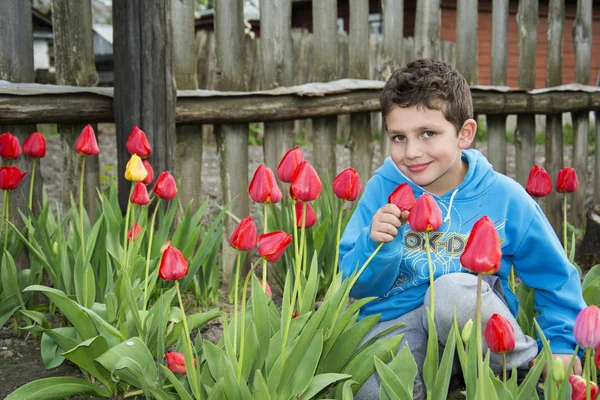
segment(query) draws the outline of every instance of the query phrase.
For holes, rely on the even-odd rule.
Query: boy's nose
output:
[[[422,152],[421,147],[417,141],[412,141],[408,140],[406,146],[406,157],[410,159],[416,159],[422,156]]]

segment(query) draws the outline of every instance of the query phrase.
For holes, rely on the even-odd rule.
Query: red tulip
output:
[[[402,211],[410,211],[414,206],[416,201],[415,200],[414,194],[412,189],[408,183],[403,183],[398,185],[394,191],[388,196],[388,204],[394,204]]]
[[[135,241],[137,238],[142,229],[142,227],[137,223],[135,223],[129,230],[127,235],[127,239],[130,241]]]
[[[141,158],[145,158],[149,157],[152,151],[149,143],[145,133],[140,129],[139,129],[135,124],[127,140],[126,147],[128,151],[131,155],[136,154]]]
[[[304,161],[298,166],[290,187],[290,195],[295,200],[300,200],[306,202],[315,200],[319,195],[322,188],[322,184],[317,173],[312,166],[308,162]]]
[[[160,174],[153,188],[153,193],[160,198],[166,200],[171,200],[177,196],[178,191],[174,177],[167,171]]]
[[[484,336],[489,348],[492,352],[500,354],[510,352],[514,349],[515,345],[514,329],[507,319],[499,314],[493,314],[487,323],[484,332]]]
[[[412,230],[418,232],[426,232],[437,231],[440,227],[442,223],[442,219],[441,210],[431,195],[425,192],[414,204],[408,218],[409,225]],[[405,196],[405,201],[404,206],[409,205],[409,202]]]
[[[43,158],[46,154],[46,142],[44,136],[39,132],[34,132],[27,138],[23,144],[23,152],[28,156],[34,158]]]
[[[292,316],[292,319],[294,319],[298,317],[298,310],[294,310],[294,312]]]
[[[0,189],[5,190],[14,190],[19,186],[26,174],[25,172],[20,171],[17,167],[9,166],[2,166],[0,169]]]
[[[19,142],[17,137],[13,135],[9,132],[7,132],[0,135],[0,157],[7,159],[16,159],[21,155],[21,150]]]
[[[268,283],[265,283],[265,292],[268,297],[272,299],[272,291]],[[263,281],[261,278],[259,281],[261,288],[263,285]]]
[[[572,168],[564,168],[559,171],[556,184],[556,190],[561,193],[568,193],[575,192],[578,187],[578,180],[576,170]]]
[[[185,358],[182,353],[174,352],[164,354],[167,360],[167,366],[171,372],[180,373],[178,374],[185,375],[186,373]],[[197,361],[198,360],[194,359],[194,365],[197,366]]]
[[[538,165],[534,165],[530,171],[529,177],[526,186],[526,190],[531,196],[540,197],[544,197],[548,195],[552,189],[552,182],[550,177],[544,168],[539,167]]]
[[[277,262],[282,255],[289,244],[292,240],[292,236],[280,230],[260,235],[258,245],[258,250],[260,257],[261,257],[272,263]]]
[[[309,228],[315,224],[317,218],[316,214],[314,210],[309,203],[306,203],[306,211],[305,228]],[[302,216],[303,202],[297,200],[295,205],[296,211],[296,224],[298,228],[302,228]]]
[[[594,361],[597,368],[598,369],[600,370],[600,346],[596,348],[595,353]]]
[[[76,141],[74,147],[76,152],[83,155],[93,156],[99,154],[100,151],[98,146],[93,128],[88,124],[82,131],[80,135]]]
[[[249,186],[248,192],[252,200],[257,203],[276,203],[280,201],[282,197],[282,194],[278,186],[273,173],[271,169],[262,164],[260,164],[256,170]]]
[[[341,199],[351,201],[355,201],[362,190],[359,174],[352,168],[347,168],[335,177],[332,183],[333,190],[336,196]]]
[[[151,184],[154,180],[154,173],[153,169],[150,164],[147,160],[143,160],[143,164],[148,174],[144,180],[141,182],[146,185],[147,185]]]
[[[470,234],[464,251],[460,258],[462,266],[473,273],[494,274],[499,270],[502,254],[500,246],[500,241],[498,233],[492,221],[485,215],[474,224]]]
[[[141,182],[136,182],[132,192],[130,198],[131,203],[142,206],[150,203],[148,192],[146,186]]]
[[[587,349],[597,349],[600,345],[600,309],[594,304],[583,309],[577,316],[574,329],[574,335],[576,340],[579,345]]]
[[[164,251],[163,251],[159,268],[159,275],[162,280],[178,280],[184,278],[188,272],[188,263],[186,259],[179,249],[173,247],[168,243]]]
[[[294,176],[296,169],[300,163],[304,162],[304,157],[302,152],[298,146],[293,149],[289,149],[280,161],[277,168],[277,177],[283,182],[290,183]]]
[[[237,226],[233,232],[229,240],[230,245],[234,248],[241,251],[248,251],[255,247],[257,243],[257,232],[255,224],[251,216],[248,216],[241,221]]]
[[[586,400],[586,380],[578,375],[570,375],[568,379],[571,386],[572,391],[571,400]],[[598,385],[592,382],[591,383],[591,400],[595,400],[598,396],[599,390]]]

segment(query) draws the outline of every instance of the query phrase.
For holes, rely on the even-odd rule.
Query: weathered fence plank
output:
[[[441,20],[440,0],[422,0],[417,2],[416,8],[415,29],[414,43],[415,49],[415,54],[416,58],[440,58],[441,41],[440,36]]]
[[[456,58],[456,68],[465,78],[470,85],[477,84],[478,80],[477,62],[478,58],[477,26],[478,14],[477,0],[458,0],[457,3]]]

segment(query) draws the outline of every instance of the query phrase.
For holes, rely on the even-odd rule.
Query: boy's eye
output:
[[[405,137],[401,135],[397,135],[392,137],[392,141],[404,141],[405,139]]]
[[[436,134],[435,132],[429,131],[425,131],[423,134],[424,137],[430,138],[435,136]]]

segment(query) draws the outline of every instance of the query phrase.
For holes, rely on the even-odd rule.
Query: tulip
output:
[[[553,360],[552,373],[553,378],[557,383],[561,383],[564,381],[565,375],[565,368],[564,363],[561,358],[556,358]]]
[[[153,169],[150,164],[147,160],[143,160],[143,165],[147,172],[146,178],[141,182],[147,185],[151,184],[154,180],[154,173]]]
[[[19,168],[11,166],[2,166],[0,169],[0,189],[5,190],[14,190],[19,186],[26,174],[26,172],[19,171]]]
[[[594,361],[596,366],[596,368],[600,370],[600,346],[596,348],[595,353]]]
[[[559,171],[556,184],[556,190],[561,193],[571,193],[576,191],[578,187],[578,180],[576,170],[572,168],[564,168]]]
[[[412,189],[408,183],[401,183],[388,197],[388,204],[394,204],[402,211],[410,211],[414,206],[416,201],[415,200],[414,194]],[[439,226],[437,229],[433,229],[435,230],[439,229]]]
[[[574,329],[574,335],[576,340],[579,345],[587,349],[597,349],[600,345],[600,309],[594,304],[583,309],[577,316]]]
[[[127,235],[127,239],[130,241],[135,241],[137,238],[142,229],[142,227],[137,223],[135,223],[129,230]]]
[[[502,354],[510,352],[514,349],[515,345],[514,329],[507,319],[499,314],[493,314],[487,323],[484,332],[484,336],[490,350],[495,353]]]
[[[486,215],[475,223],[470,234],[464,251],[460,258],[462,266],[473,273],[494,274],[499,270],[502,253],[500,247],[500,240],[496,229],[492,221]]]
[[[304,157],[302,152],[298,146],[293,149],[289,149],[280,161],[277,168],[277,177],[283,182],[290,183],[292,180],[297,169],[298,165],[304,161]]]
[[[576,375],[570,375],[568,379],[572,389],[571,400],[586,400],[586,389],[588,383],[591,385],[591,400],[594,400],[598,397],[599,389],[597,384],[592,382],[587,382],[583,377]]]
[[[188,272],[188,262],[180,250],[168,244],[162,254],[159,270],[159,275],[162,280],[178,280],[184,278]]]
[[[470,319],[465,323],[461,332],[461,337],[463,342],[467,345],[469,344],[471,336],[473,325],[473,321],[474,320]]]
[[[74,147],[76,152],[83,155],[92,156],[99,154],[100,151],[98,146],[93,128],[88,124],[82,131],[80,135],[76,141]]]
[[[260,285],[264,287],[265,288],[265,292],[268,297],[272,299],[272,292],[270,287],[268,283],[266,282],[263,283],[263,279],[259,280]]]
[[[149,195],[146,186],[141,182],[136,182],[130,197],[130,202],[134,204],[142,206],[150,203]]]
[[[43,158],[46,154],[46,142],[44,136],[39,132],[34,132],[27,138],[23,144],[23,152],[28,156],[34,158]]]
[[[411,230],[418,232],[427,232],[436,231],[442,226],[442,219],[441,210],[431,195],[427,193],[425,193],[415,202],[409,215],[408,220]],[[409,199],[403,204],[408,205],[411,203]]]
[[[160,198],[167,200],[171,200],[177,196],[178,191],[174,177],[167,171],[160,174],[153,188],[153,193]]]
[[[248,188],[248,192],[252,200],[257,203],[276,203],[280,201],[282,197],[282,194],[278,186],[272,171],[271,169],[263,164],[260,164],[255,172]]]
[[[306,203],[306,211],[305,224],[305,228],[309,228],[315,224],[317,216],[314,210],[309,203]],[[302,215],[303,201],[296,201],[295,205],[296,211],[296,225],[298,228],[302,228]]]
[[[147,177],[148,173],[145,168],[141,159],[137,154],[131,155],[131,157],[126,166],[125,176],[126,180],[138,182],[143,181]]]
[[[257,233],[256,226],[251,216],[248,216],[241,221],[237,226],[231,236],[229,240],[230,245],[234,248],[240,251],[248,251],[255,247],[257,243]]]
[[[182,353],[174,352],[164,354],[167,360],[167,366],[170,371],[184,375],[186,374],[186,369],[184,356]],[[194,365],[197,365],[197,361],[198,360],[194,359]]]
[[[21,150],[19,142],[17,137],[13,135],[9,132],[7,132],[0,135],[0,157],[7,159],[16,159],[21,155]]]
[[[355,201],[362,190],[359,174],[352,168],[347,168],[335,177],[332,183],[333,190],[336,196],[344,200],[351,201]]]
[[[139,129],[135,124],[127,140],[126,147],[129,153],[133,155],[136,154],[140,157],[145,159],[145,158],[149,157],[152,151],[149,143],[145,133],[140,129]]]
[[[269,262],[273,263],[277,262],[282,255],[289,244],[292,240],[292,236],[281,230],[276,231],[260,235],[258,245],[258,250],[260,257],[267,260]]]
[[[528,178],[526,185],[526,190],[531,196],[540,197],[545,197],[551,192],[552,188],[552,182],[550,177],[544,168],[540,167],[537,165],[533,165]]]
[[[316,200],[322,189],[322,184],[314,168],[308,162],[304,161],[298,166],[290,187],[290,194],[293,199],[306,202]]]

